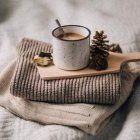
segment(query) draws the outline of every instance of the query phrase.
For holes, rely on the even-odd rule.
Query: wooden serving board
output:
[[[110,52],[110,54],[108,60],[108,65],[109,65],[107,69],[105,70],[98,71],[96,70],[91,69],[88,67],[84,69],[75,71],[66,71],[58,68],[54,65],[51,65],[47,67],[43,67],[37,66],[38,71],[42,79],[47,80],[61,79],[66,78],[80,77],[85,76],[97,75],[113,73],[118,73],[120,71],[120,67],[122,63],[134,61],[140,61],[140,52],[131,53],[127,53],[123,54],[115,53]]]

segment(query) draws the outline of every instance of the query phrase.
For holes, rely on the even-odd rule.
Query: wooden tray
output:
[[[97,75],[113,73],[118,73],[120,71],[120,67],[122,63],[133,61],[140,61],[140,52],[131,53],[127,53],[123,54],[115,53],[110,52],[109,58],[108,59],[108,63],[109,65],[107,69],[105,70],[99,71],[88,68],[88,67],[84,69],[76,71],[66,71],[58,68],[54,65],[51,65],[47,67],[43,67],[37,66],[38,71],[42,79],[47,80],[61,79],[66,78],[80,77],[85,76]]]

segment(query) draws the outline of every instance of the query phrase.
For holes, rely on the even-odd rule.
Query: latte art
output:
[[[78,33],[75,33],[71,32],[69,33],[65,33],[65,35],[62,34],[58,36],[59,39],[66,40],[77,40],[85,38],[84,37],[84,36]]]

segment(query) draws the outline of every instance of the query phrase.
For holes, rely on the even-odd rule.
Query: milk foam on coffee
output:
[[[85,38],[84,37],[84,36],[78,33],[75,33],[71,32],[69,33],[65,33],[65,35],[62,34],[57,37],[64,40],[77,40]]]

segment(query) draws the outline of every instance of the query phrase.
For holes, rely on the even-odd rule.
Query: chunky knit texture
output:
[[[97,76],[93,76],[77,78],[66,79],[56,80],[45,81],[41,79],[39,74],[35,65],[31,63],[31,59],[42,51],[45,52],[51,52],[52,48],[50,44],[30,39],[24,39],[17,45],[18,59],[15,73],[14,75],[11,82],[10,91],[14,96],[16,96],[36,101],[44,101],[52,103],[91,103],[110,104],[114,104],[119,99],[120,91],[119,73],[113,74],[108,74]]]

